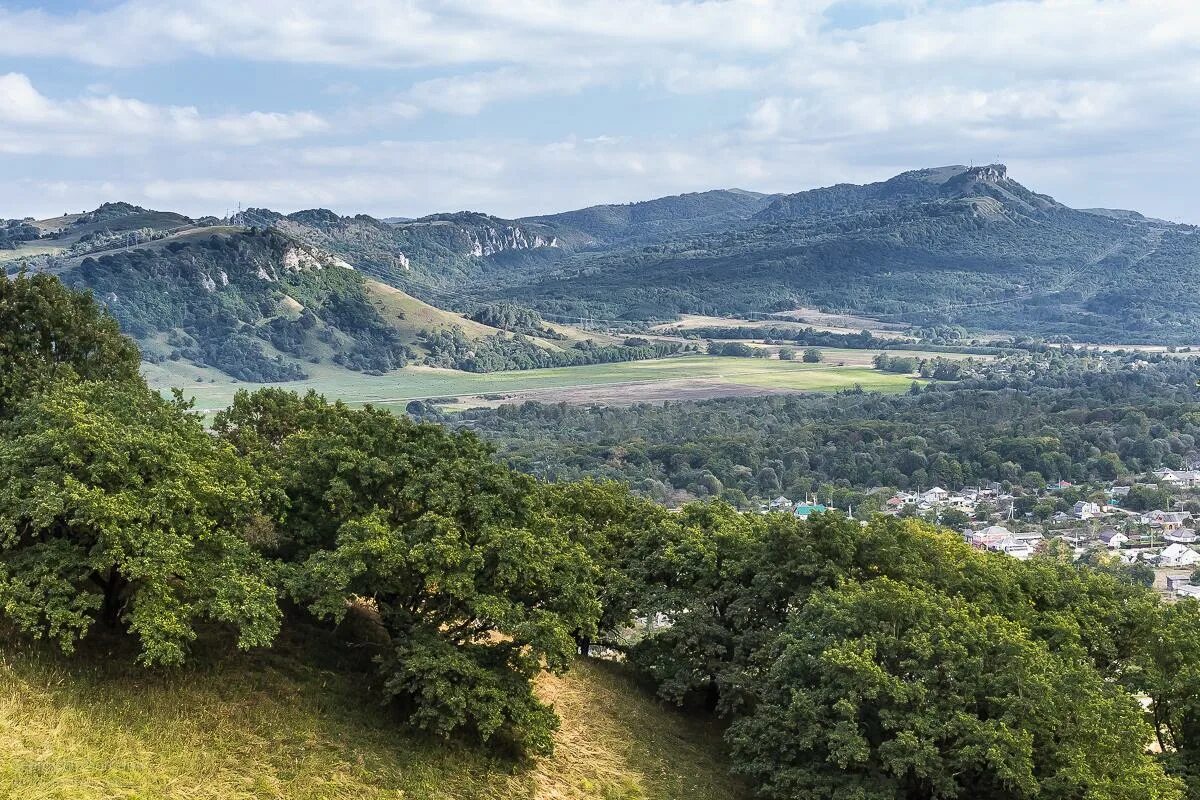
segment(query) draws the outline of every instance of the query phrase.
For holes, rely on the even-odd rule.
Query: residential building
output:
[[[1164,567],[1186,567],[1200,564],[1200,553],[1185,545],[1176,543],[1169,546],[1161,552],[1157,563]]]
[[[1163,538],[1168,542],[1189,545],[1194,544],[1200,540],[1200,536],[1197,535],[1195,530],[1190,528],[1179,528],[1166,533]]]
[[[808,518],[811,514],[828,510],[826,506],[822,504],[801,503],[796,505],[793,513],[799,519],[804,520]]]
[[[1105,528],[1099,532],[1098,537],[1101,543],[1106,547],[1113,549],[1118,549],[1129,542],[1129,538],[1123,533],[1113,528]]]

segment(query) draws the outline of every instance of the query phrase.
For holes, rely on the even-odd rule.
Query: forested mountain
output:
[[[1022,185],[1000,164],[978,167],[950,166],[906,172],[886,181],[861,186],[846,184],[777,196],[722,190],[510,220],[468,212],[393,223],[314,210],[283,216],[272,212],[248,211],[243,221],[277,226],[339,254],[372,275],[440,304],[469,312],[477,302],[513,301],[555,316],[638,320],[666,320],[680,313],[748,314],[812,306],[916,324],[958,323],[973,328],[1112,341],[1192,341],[1200,313],[1200,244],[1193,227],[1148,218],[1132,211],[1076,210]]]
[[[859,186],[844,184],[781,196],[723,189],[623,205],[606,205],[515,220],[474,212],[437,214],[413,220],[342,216],[322,208],[286,214],[253,208],[225,220],[199,220],[114,202],[89,213],[42,221],[12,219],[0,228],[0,261],[72,259],[150,244],[198,226],[229,224],[241,229],[269,229],[350,263],[361,273],[441,307],[472,316],[482,307],[504,302],[537,310],[551,320],[584,317],[627,321],[631,327],[683,313],[756,314],[812,306],[914,325],[945,324],[1093,341],[1194,342],[1200,317],[1200,242],[1195,227],[1151,219],[1132,211],[1072,209],[1013,180],[1002,164],[979,167],[952,166],[906,172],[887,181]],[[201,260],[209,272],[220,267],[211,248]],[[159,258],[176,258],[179,252],[168,248]]]
[[[118,319],[124,331],[140,340],[146,358],[185,358],[245,380],[288,380],[304,376],[294,359],[314,360],[324,356],[352,369],[383,371],[404,365],[409,351],[372,303],[366,279],[342,261],[277,231],[212,227],[153,244],[85,258],[59,273],[65,284],[92,291]]]
[[[406,250],[427,267],[422,279],[453,284],[491,257],[519,251],[557,248],[557,239],[543,227],[526,227],[478,214],[439,215],[399,226],[365,217],[344,218],[320,209],[285,216],[259,209],[241,212],[233,220],[201,219],[113,202],[90,212],[41,221],[16,220],[1,227],[7,238],[6,267],[51,272],[76,289],[91,290],[142,348],[145,359],[211,367],[239,380],[275,382],[305,378],[310,364],[328,364],[376,374],[396,369],[415,359],[429,365],[478,372],[625,361],[665,355],[680,349],[677,343],[626,345],[609,336],[587,336],[563,326],[550,326],[533,310],[508,303],[468,302],[469,315],[445,311],[395,288],[410,267]],[[355,266],[333,249],[355,260]]]
[[[630,204],[593,206],[579,210],[531,218],[521,221],[547,224],[557,230],[560,238],[579,245],[590,246],[652,240],[681,233],[708,228],[724,227],[749,218],[767,208],[774,196],[735,189],[686,194]]]
[[[906,173],[881,184],[830,187],[778,198],[748,220],[692,234],[666,238],[656,245],[577,254],[494,292],[549,312],[620,318],[666,318],[682,312],[740,314],[813,306],[918,324],[941,323],[1101,340],[1191,341],[1200,318],[1200,243],[1192,226],[1170,224],[1129,213],[1078,211],[1029,190],[1009,177],[1003,165],[976,168],[950,167]]]

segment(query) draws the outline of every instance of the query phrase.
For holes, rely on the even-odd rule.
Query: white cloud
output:
[[[54,100],[40,93],[25,74],[18,73],[0,74],[0,106],[5,112],[0,118],[0,153],[27,155],[39,154],[92,156],[108,152],[129,152],[160,145],[250,146],[264,142],[292,139],[323,130],[328,126],[319,116],[307,112],[285,113],[255,112],[205,116],[191,106],[160,106],[111,94],[83,96],[67,100]]]
[[[25,170],[25,195],[59,204],[70,190],[93,196],[105,180],[122,196],[194,211],[220,211],[231,199],[286,207],[328,205],[346,211],[413,214],[468,207],[513,214],[730,185],[781,191],[846,180],[870,180],[918,166],[1001,158],[1030,186],[1084,204],[1142,205],[1147,212],[1200,220],[1192,189],[1200,176],[1193,154],[1200,140],[1200,7],[1194,0],[1017,0],[857,0],[853,6],[886,8],[889,21],[846,29],[825,24],[833,0],[359,0],[336,4],[313,0],[128,0],[78,13],[0,11],[0,57],[68,59],[102,67],[94,79],[120,87],[122,74],[182,59],[244,60],[265,71],[277,62],[340,66],[314,87],[315,102],[346,106],[341,113],[209,113],[186,101],[171,107],[116,96],[103,84],[66,100],[44,96],[21,75],[0,76],[0,153],[78,155],[155,151],[169,147],[182,158],[146,158],[131,174],[128,163],[94,159],[77,179]],[[645,122],[616,110],[579,122],[551,117],[560,98],[592,92],[618,110],[622,94],[675,92],[673,130],[648,132]],[[547,114],[504,117],[508,104],[544,98]],[[547,141],[542,128],[576,132]],[[485,138],[494,119],[506,138]],[[703,105],[711,95],[720,112],[709,117]],[[407,67],[426,67],[412,84]],[[373,90],[383,74],[389,92]],[[422,141],[398,141],[408,130]]]
[[[568,71],[556,74],[547,74],[509,68],[494,71],[427,80],[414,85],[408,93],[409,99],[418,106],[448,113],[469,115],[479,113],[484,107],[512,100],[555,94],[570,94],[579,92],[593,82],[593,77],[586,73]]]
[[[339,4],[312,0],[257,0],[253,4],[231,0],[128,0],[105,10],[56,15],[41,11],[0,11],[0,55],[66,57],[104,66],[162,62],[193,55],[238,57],[252,60],[379,66],[497,63],[607,63],[627,56],[623,49],[666,48],[721,52],[779,52],[819,24],[819,13],[831,0],[518,0],[486,4],[471,0],[345,0]]]

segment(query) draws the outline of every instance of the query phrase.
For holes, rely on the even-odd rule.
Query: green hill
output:
[[[208,652],[207,661],[175,672],[153,674],[120,660],[85,652],[75,661],[44,652],[35,656],[13,643],[0,646],[0,796],[33,800],[327,800],[517,800],[635,800],[730,800],[744,795],[728,776],[717,729],[661,705],[613,663],[581,661],[562,678],[546,677],[539,683],[539,695],[553,703],[562,719],[553,757],[522,765],[458,744],[419,736],[400,726],[369,689],[370,676],[319,665],[332,650],[316,639],[290,641],[268,653],[241,655]]]
[[[396,337],[415,353],[380,353],[385,334],[372,334],[370,343],[338,321],[320,320],[332,333],[295,351],[281,344],[299,335],[255,336],[267,343],[253,360],[260,378],[274,359],[336,360],[371,371],[437,350],[436,363],[465,363],[468,344],[497,333],[452,321],[503,301],[539,311],[551,323],[593,318],[608,327],[672,319],[681,314],[744,316],[805,308],[851,313],[905,326],[961,325],[972,329],[1112,342],[1194,344],[1200,319],[1200,241],[1195,228],[1124,211],[1071,208],[1010,178],[1003,164],[977,167],[949,166],[916,170],[867,185],[843,184],[781,196],[725,189],[516,219],[466,211],[390,221],[314,208],[285,215],[268,209],[246,209],[224,224],[112,202],[86,214],[41,221],[13,220],[0,224],[0,262],[30,261],[36,266],[78,274],[88,257],[128,272],[132,252],[169,253],[175,257],[174,278],[182,278],[197,306],[207,306],[202,281],[277,260],[286,249],[353,265],[356,272],[433,307],[437,331],[463,326],[465,338],[425,347],[402,321]],[[250,291],[264,310],[239,319],[242,325],[287,327],[259,286]],[[239,241],[231,271],[202,248],[218,234]],[[517,365],[537,362],[540,352],[501,343],[504,355],[479,361]],[[206,356],[197,363],[229,366],[229,359]],[[101,289],[94,272],[76,285]],[[561,346],[548,337],[535,346],[552,351]],[[193,261],[204,270],[202,279],[188,273]],[[115,312],[127,322],[119,292]],[[365,324],[372,328],[379,322],[368,312]]]
[[[335,365],[345,370],[381,374],[433,356],[430,335],[452,338],[465,352],[480,342],[490,351],[556,352],[587,337],[599,344],[612,344],[609,336],[582,336],[579,331],[530,328],[527,340],[513,343],[511,333],[437,307],[371,277],[282,223],[276,227],[197,223],[180,216],[114,202],[84,215],[4,228],[17,237],[38,233],[38,239],[17,241],[10,262],[21,253],[34,269],[52,271],[73,287],[92,291],[139,343],[148,362],[217,370],[241,381],[286,381],[304,378],[312,364]],[[327,219],[319,212],[305,212],[306,219]]]
[[[536,308],[550,319],[665,320],[686,313],[743,316],[809,306],[919,326],[954,324],[971,328],[1105,341],[1194,343],[1200,310],[1200,243],[1194,228],[1127,212],[1071,208],[1014,180],[1002,164],[977,167],[949,166],[915,170],[868,185],[842,184],[783,196],[721,190],[509,220],[465,212],[392,222],[315,210],[286,215],[260,210],[246,212],[245,224],[271,225],[350,260],[371,276],[442,306],[467,312],[480,303],[511,301]]]
[[[777,198],[750,219],[662,239],[652,246],[617,247],[601,252],[577,252],[555,264],[479,294],[515,300],[548,313],[634,319],[664,319],[682,313],[741,315],[811,306],[917,325],[959,324],[974,328],[1107,341],[1194,342],[1200,317],[1200,243],[1194,226],[1172,224],[1134,214],[1075,210],[1020,185],[999,164],[986,167],[946,167],[905,173],[885,182],[863,186],[840,185]]]

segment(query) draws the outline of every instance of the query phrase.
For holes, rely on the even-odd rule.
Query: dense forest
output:
[[[840,505],[869,502],[863,491],[873,487],[911,488],[938,485],[954,488],[993,480],[1035,489],[1057,481],[1110,480],[1162,467],[1180,467],[1197,456],[1200,436],[1200,364],[1194,358],[1053,351],[975,364],[965,380],[917,385],[907,394],[890,396],[849,391],[828,395],[741,398],[624,408],[526,404],[465,412],[457,421],[497,443],[500,454],[515,467],[550,480],[576,480],[587,476],[623,480],[645,495],[663,501],[715,496],[743,506],[752,498],[801,497],[819,491],[822,497],[838,496]],[[934,360],[897,359],[904,370],[937,364]],[[942,362],[962,371],[961,362]]]

